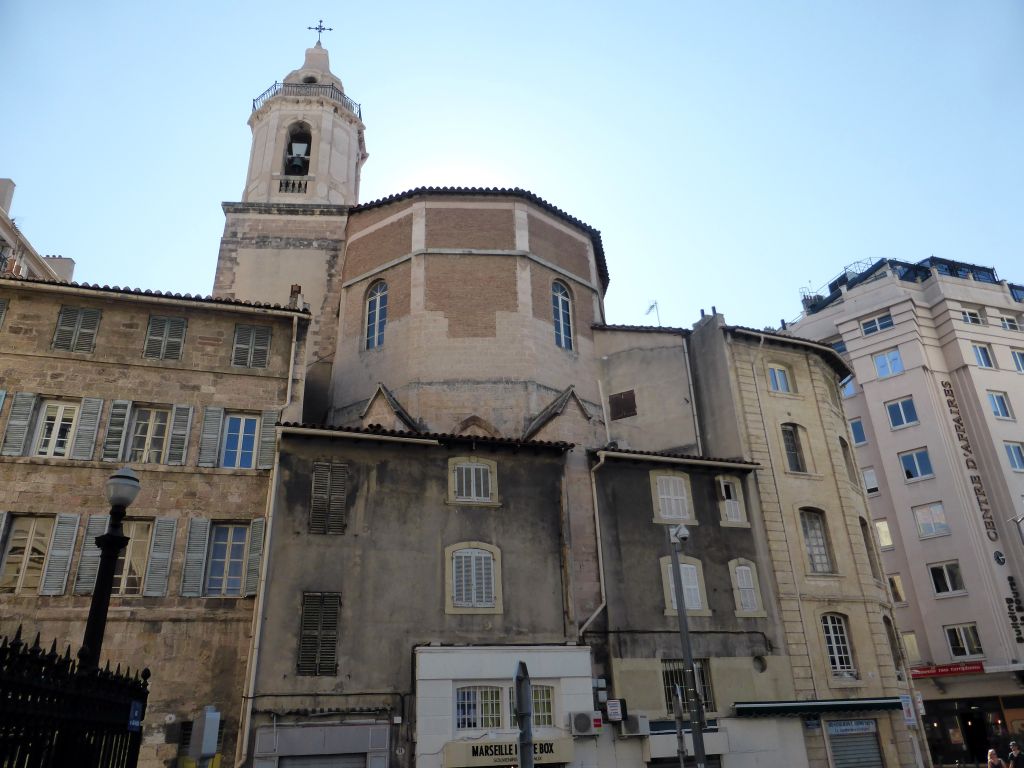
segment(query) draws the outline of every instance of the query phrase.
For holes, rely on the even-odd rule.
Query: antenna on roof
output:
[[[660,319],[660,312],[658,306],[658,302],[653,300],[645,313],[645,316],[649,315],[653,310],[655,312],[658,326],[660,327],[662,325]]]

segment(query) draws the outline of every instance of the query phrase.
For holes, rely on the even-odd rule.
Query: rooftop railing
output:
[[[299,97],[326,98],[339,103],[351,112],[361,119],[361,106],[345,95],[338,87],[331,83],[275,83],[253,101],[253,111],[257,111],[261,107],[270,99],[279,95]]]

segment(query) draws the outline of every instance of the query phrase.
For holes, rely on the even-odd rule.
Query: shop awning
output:
[[[900,697],[844,699],[793,701],[737,702],[734,706],[736,715],[750,717],[781,716],[801,716],[842,712],[858,712],[903,709]]]

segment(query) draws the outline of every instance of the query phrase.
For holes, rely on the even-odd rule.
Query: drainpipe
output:
[[[689,397],[694,428],[696,438],[697,450],[698,455],[703,455],[701,434],[696,407],[694,384],[691,367],[688,340],[683,336],[683,354],[689,390]]]
[[[596,483],[596,473],[605,462],[604,454],[600,454],[600,462],[590,469],[591,478],[592,496],[598,563],[598,572],[601,602],[595,611],[584,623],[577,632],[580,639],[588,627],[606,607],[606,591],[603,564],[603,549]]]

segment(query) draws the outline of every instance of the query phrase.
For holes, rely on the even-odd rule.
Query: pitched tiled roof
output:
[[[811,349],[821,354],[825,361],[840,377],[844,378],[852,374],[853,372],[839,354],[828,344],[792,335],[740,326],[731,326],[725,325],[723,330],[753,337],[764,337],[769,340],[777,343]]]
[[[591,327],[595,330],[620,331],[630,332],[663,333],[689,336],[691,334],[690,330],[676,327],[660,326],[627,325],[607,324],[594,323]]]
[[[362,435],[407,438],[417,440],[435,440],[442,443],[448,442],[475,443],[513,447],[548,449],[557,450],[563,452],[574,447],[574,443],[546,441],[526,440],[511,438],[446,433],[418,432],[388,429],[380,425],[371,424],[366,427],[344,426],[334,426],[289,422],[280,422],[279,426],[292,428],[358,434]]]
[[[701,455],[685,454],[669,451],[647,451],[606,446],[605,448],[591,450],[590,452],[606,451],[611,453],[635,455],[641,460],[644,456],[668,458],[701,462],[734,464],[745,465],[754,468],[761,467],[760,463],[744,459],[716,457]]]
[[[134,288],[62,281],[47,279],[20,277],[3,274],[0,279],[19,283],[42,284],[106,293],[195,302],[205,304],[212,304],[274,310],[310,315],[309,309],[301,309],[273,303],[265,303],[198,295],[173,293]]]
[[[387,197],[353,206],[349,212],[356,212],[380,207],[419,196],[468,196],[491,197],[517,197],[528,201],[582,230],[589,234],[593,245],[599,273],[603,287],[607,288],[610,280],[600,232],[596,229],[569,214],[531,192],[520,188],[442,187],[424,186],[394,194]]]

